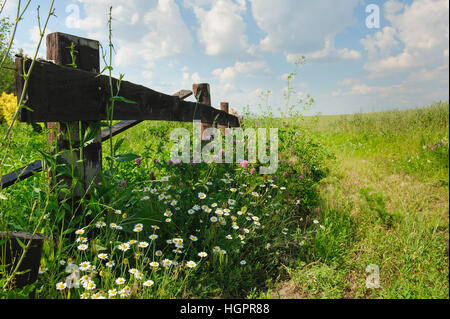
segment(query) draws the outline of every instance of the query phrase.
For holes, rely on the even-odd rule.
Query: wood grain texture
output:
[[[42,160],[38,160],[21,168],[15,171],[5,175],[1,177],[0,188],[1,189],[6,188],[14,184],[19,181],[26,179],[34,175],[35,172],[38,172],[42,170]]]
[[[39,61],[35,65],[29,81],[27,106],[33,110],[33,113],[25,109],[21,110],[20,119],[23,122],[87,121],[107,120],[106,105],[111,98],[109,87],[109,78],[103,75],[99,76],[90,72]],[[238,118],[234,116],[205,104],[186,101],[182,101],[179,97],[167,95],[127,81],[122,81],[121,85],[120,96],[135,102],[135,104],[126,103],[121,101],[115,101],[113,120],[154,120],[187,122],[198,120],[204,123],[215,123],[235,127],[239,126]],[[113,87],[117,84],[118,79],[113,79]],[[26,68],[30,66],[31,61],[26,61]],[[21,65],[19,60],[16,65]],[[17,72],[23,72],[19,68]]]
[[[58,122],[47,122],[47,128],[54,128],[48,132],[48,138],[50,145],[55,145],[65,160],[76,168],[80,173],[81,182],[77,186],[75,193],[78,197],[89,194],[88,190],[91,183],[97,183],[101,181],[102,163],[102,150],[100,130],[97,131],[97,135],[92,143],[83,148],[82,152],[77,149],[72,151],[70,144],[80,146],[80,135],[84,136],[88,127],[95,127],[99,125],[96,121],[66,121],[58,120]],[[100,57],[99,42],[95,40],[80,37],[58,32],[48,35],[46,40],[47,50],[47,60],[51,60],[56,64],[91,72],[96,74],[100,72]],[[60,176],[57,180],[71,184],[73,179]]]
[[[117,123],[112,126],[112,136],[114,136],[123,132],[126,130],[135,126],[144,121],[140,120],[124,120]],[[193,94],[193,92],[188,90],[182,90],[172,95],[176,96],[182,100],[187,98]],[[101,131],[101,138],[102,142],[108,140],[111,136],[111,134],[109,128]]]
[[[34,173],[42,171],[42,160],[38,160],[21,168],[13,172],[7,174],[1,177],[0,185],[0,189],[9,187],[18,182],[33,176]],[[113,125],[112,130],[112,136],[115,136],[138,124],[143,121],[137,120],[125,120],[120,122]],[[192,95],[194,92],[187,90],[181,90],[173,94],[181,99],[185,99]],[[101,131],[101,141],[103,142],[107,140],[111,137],[110,131],[109,129],[105,129]],[[74,143],[73,147],[76,148],[79,146]]]

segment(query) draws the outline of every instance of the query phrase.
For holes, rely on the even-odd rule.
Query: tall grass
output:
[[[300,127],[306,128],[324,147],[335,155],[329,163],[330,173],[321,183],[321,207],[314,214],[323,227],[306,243],[304,252],[298,257],[298,266],[291,269],[290,290],[306,298],[448,298],[448,241],[449,231],[448,208],[449,203],[448,190],[449,162],[448,158],[449,102],[439,102],[423,108],[401,111],[391,111],[368,114],[361,114],[307,118],[299,123]],[[372,289],[366,287],[366,266],[376,264],[380,270],[380,288]]]

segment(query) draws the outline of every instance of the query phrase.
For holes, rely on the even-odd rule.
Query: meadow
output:
[[[440,102],[426,107],[402,111],[389,111],[376,113],[302,118],[300,122],[334,157],[328,162],[329,174],[320,181],[320,204],[313,213],[326,229],[315,237],[312,245],[306,248],[296,266],[289,269],[290,279],[273,287],[276,296],[307,298],[387,298],[391,299],[416,298],[449,298],[448,283],[449,199],[448,187],[449,175],[448,164],[449,102]],[[373,273],[373,269],[366,269],[370,265],[376,265],[379,271],[379,288],[367,288],[366,281]]]
[[[103,144],[104,170],[102,184],[92,187],[90,194],[75,204],[70,198],[75,186],[59,185],[53,190],[45,172],[3,190],[0,202],[0,226],[2,231],[8,230],[44,233],[46,237],[38,281],[30,287],[13,291],[11,274],[2,269],[0,296],[4,298],[26,297],[33,288],[39,298],[448,298],[448,117],[449,107],[447,101],[419,109],[353,115],[277,118],[270,116],[244,118],[243,127],[277,127],[279,131],[279,168],[273,176],[256,173],[260,163],[208,164],[178,164],[171,161],[169,151],[172,145],[167,138],[172,129],[182,127],[190,129],[192,124],[165,122],[144,122],[113,139],[113,157],[108,143]],[[53,170],[75,176],[49,155],[45,129],[40,134],[25,124],[17,124],[12,132],[10,152],[0,154],[4,157],[2,175],[44,156]],[[379,267],[379,288],[367,288],[366,279],[372,274],[367,268],[370,264]],[[0,124],[0,134],[5,134],[6,124]],[[67,194],[63,200],[56,194]],[[113,158],[114,168],[109,167]]]

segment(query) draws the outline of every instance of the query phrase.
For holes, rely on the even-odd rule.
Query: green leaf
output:
[[[139,157],[138,155],[131,153],[127,153],[129,154],[119,154],[114,157],[114,160],[119,163],[124,163],[132,161]]]
[[[105,66],[102,70],[97,76],[100,76],[103,72],[107,70],[111,70],[112,72],[113,68],[112,66]]]
[[[25,109],[31,112],[33,112],[35,111],[25,105],[21,105],[20,107]]]
[[[130,104],[137,104],[137,102],[133,101],[130,100],[120,96],[113,96],[111,99],[111,101],[118,101]]]
[[[100,245],[96,242],[95,245],[96,250],[99,251],[103,251],[107,250],[107,248]]]
[[[26,249],[26,245],[18,238],[16,238],[16,239],[18,243],[22,248],[23,249],[25,250]]]
[[[4,269],[6,269],[9,265],[10,264],[6,265],[0,265],[0,272]]]
[[[122,138],[116,142],[114,146],[114,153],[118,150],[125,140],[125,138]]]
[[[63,235],[65,235],[73,232],[77,229],[71,228],[67,229],[63,232]]]
[[[83,147],[85,147],[94,142],[98,135],[101,125],[100,123],[93,123],[89,125],[84,135],[84,140]]]
[[[7,239],[4,239],[0,241],[0,246],[2,246],[6,243]],[[0,268],[1,270],[1,266]]]

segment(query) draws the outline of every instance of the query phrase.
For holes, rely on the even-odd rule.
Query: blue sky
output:
[[[248,105],[252,111],[258,111],[258,104],[267,105],[261,97],[262,92],[271,91],[269,102],[274,111],[286,104],[283,94],[287,86],[287,75],[294,70],[297,57],[304,55],[307,59],[292,83],[293,102],[309,95],[315,99],[315,103],[305,114],[337,114],[417,107],[441,100],[448,100],[449,6],[448,1],[438,0],[381,1],[377,0],[194,0],[55,0],[56,16],[51,18],[48,27],[49,32],[63,32],[98,40],[106,47],[108,7],[113,6],[113,39],[117,52],[114,60],[115,74],[124,73],[126,80],[169,94],[182,89],[191,89],[193,83],[207,82],[211,84],[213,106],[218,107],[220,102],[226,101],[240,113]],[[36,15],[36,6],[40,5],[41,19],[45,14],[50,1],[33,0],[19,28],[14,46],[31,53],[38,37]],[[379,8],[379,26],[369,29],[366,22],[367,16],[374,17],[375,11],[365,12],[370,4]],[[2,15],[13,14],[18,0],[7,0],[6,8]],[[45,44],[39,54],[45,57]]]

